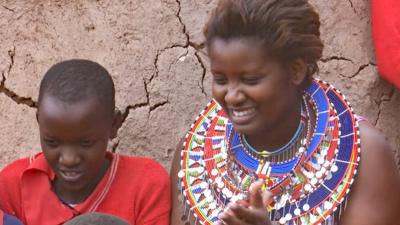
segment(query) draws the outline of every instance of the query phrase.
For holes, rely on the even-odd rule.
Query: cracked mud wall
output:
[[[117,107],[124,113],[125,119],[116,139],[110,143],[110,149],[123,154],[153,157],[168,168],[172,159],[173,151],[197,114],[210,99],[210,77],[207,58],[203,43],[202,28],[211,10],[216,5],[216,0],[204,0],[108,1],[96,0],[46,1],[42,0],[22,1],[2,0],[0,8],[0,70],[2,74],[0,86],[0,168],[17,158],[30,155],[40,150],[35,114],[38,88],[41,77],[51,65],[61,60],[73,58],[87,58],[98,62],[106,67],[113,76],[117,90]],[[352,104],[356,112],[364,116],[384,132],[397,155],[400,148],[400,133],[397,129],[400,125],[400,120],[397,115],[400,110],[400,92],[378,77],[372,44],[370,29],[369,1],[361,0],[343,0],[339,1],[311,0],[320,13],[322,25],[321,31],[325,46],[323,59],[319,62],[320,72],[319,77],[333,84],[343,92]]]

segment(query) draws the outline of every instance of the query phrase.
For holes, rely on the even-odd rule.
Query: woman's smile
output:
[[[229,108],[228,106],[228,112],[229,116],[234,123],[237,124],[245,124],[251,122],[251,121],[256,115],[256,109],[255,107],[249,108]]]

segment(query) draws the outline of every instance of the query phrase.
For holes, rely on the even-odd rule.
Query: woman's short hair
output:
[[[307,77],[306,82],[310,81],[313,74],[318,71],[317,61],[322,57],[323,44],[320,38],[320,22],[318,14],[307,0],[220,0],[218,4],[205,27],[204,32],[208,48],[214,39],[218,38],[227,40],[237,38],[243,38],[247,37],[259,40],[263,47],[266,56],[272,57],[286,63],[298,58],[302,58],[308,65]]]

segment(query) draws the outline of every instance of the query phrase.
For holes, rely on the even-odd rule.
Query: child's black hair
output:
[[[47,71],[42,80],[40,85],[38,101],[38,107],[40,107],[41,100],[45,96],[50,96],[58,99],[64,102],[71,103],[75,103],[87,98],[94,97],[98,98],[104,105],[106,110],[114,114],[115,104],[115,90],[112,78],[106,69],[98,63],[89,60],[79,59],[73,59],[60,62],[54,65]]]
[[[91,213],[87,214],[84,214],[77,217],[65,223],[64,225],[128,225],[129,223],[115,216],[109,214],[99,213]]]

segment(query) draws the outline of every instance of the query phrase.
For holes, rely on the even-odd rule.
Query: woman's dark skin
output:
[[[213,96],[225,110],[224,105],[241,104],[256,108],[256,114],[253,118],[259,118],[258,123],[254,123],[249,119],[249,123],[239,127],[257,147],[262,148],[281,146],[289,140],[298,121],[291,116],[282,116],[282,114],[289,114],[297,110],[302,91],[301,83],[306,77],[306,63],[301,58],[291,61],[289,65],[279,67],[279,62],[274,65],[274,60],[267,57],[258,49],[262,49],[251,39],[246,37],[228,41],[217,38],[209,47],[210,61],[213,74]],[[341,218],[340,225],[385,225],[398,224],[400,198],[398,193],[400,189],[400,177],[394,161],[391,148],[381,133],[366,121],[360,123],[361,159],[356,178],[350,192],[347,206]],[[225,224],[234,225],[270,225],[271,223],[268,218],[266,208],[270,196],[269,192],[260,190],[261,183],[254,183],[251,188],[250,200],[248,204],[236,204],[230,205],[230,209],[220,214],[220,218]],[[179,192],[177,188],[178,181],[177,174],[180,168],[180,156],[181,144],[175,154],[171,170],[171,176],[173,187],[173,207],[171,219],[171,224],[177,225],[182,224],[181,204],[186,204],[178,201]],[[267,110],[258,110],[265,104],[272,104],[275,96],[280,96],[276,107],[271,111]],[[272,92],[266,91],[271,94],[257,95],[257,85],[264,85],[271,88]],[[254,68],[245,63],[245,59],[253,57],[252,62],[260,61]],[[277,85],[285,88],[288,95],[274,95],[280,91]],[[271,119],[267,121],[257,116],[260,111]],[[247,75],[261,83],[248,84]],[[264,134],[276,129],[277,133],[270,133],[264,137],[259,135],[262,129]],[[272,66],[263,70],[262,65],[268,64]],[[273,114],[275,109],[281,110],[277,114]],[[273,86],[268,84],[262,82],[272,82]],[[191,217],[191,225],[195,221]],[[281,73],[285,68],[287,73]],[[233,114],[228,114],[231,120]],[[261,122],[264,126],[258,126]],[[226,94],[222,94],[225,90]]]

